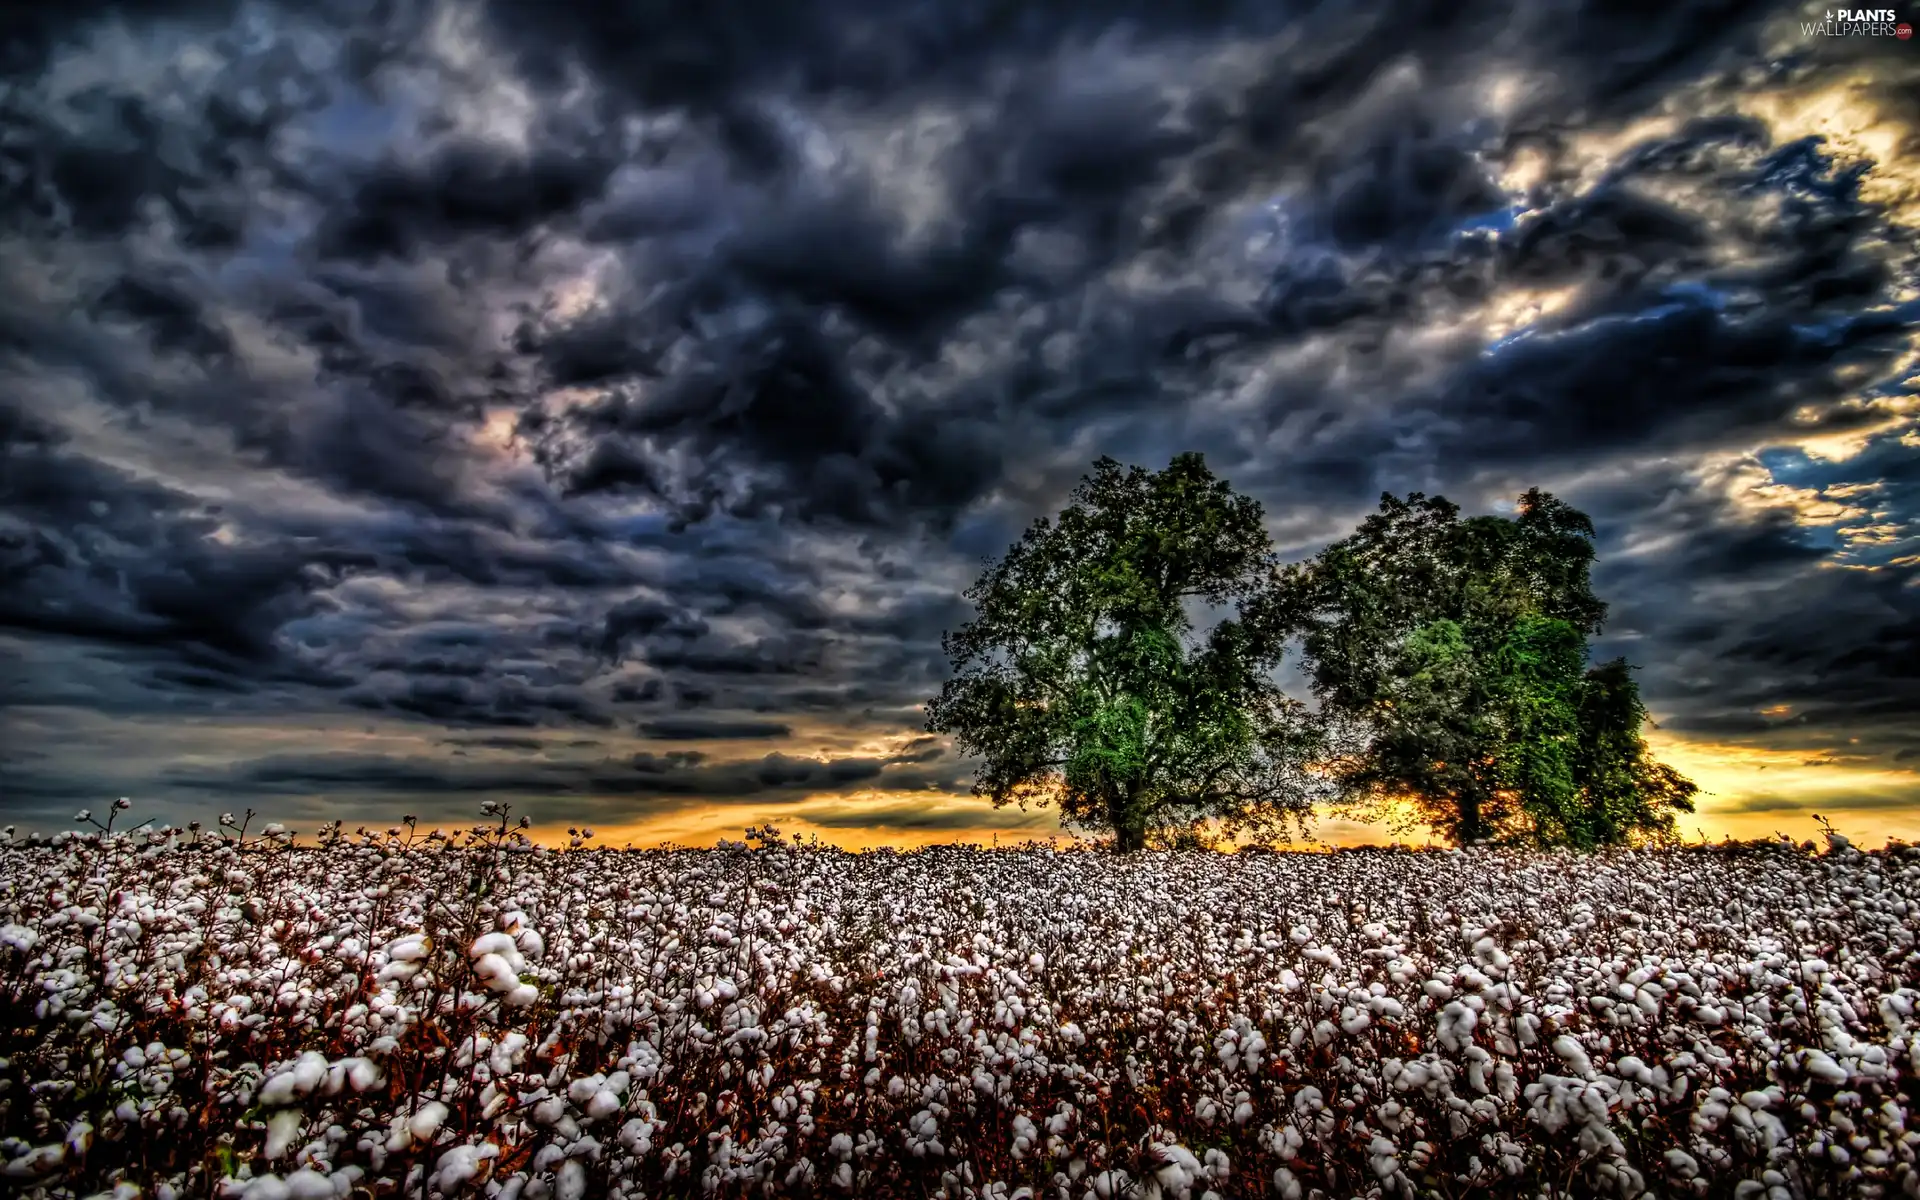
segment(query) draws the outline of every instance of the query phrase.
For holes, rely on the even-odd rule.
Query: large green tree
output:
[[[1259,504],[1212,475],[1199,454],[1182,454],[1159,473],[1100,459],[1056,520],[1041,519],[965,593],[979,615],[943,640],[955,674],[928,707],[928,730],[952,734],[961,751],[981,758],[974,790],[999,804],[1053,804],[1068,824],[1110,832],[1119,851],[1140,850],[1155,831],[1176,831],[1212,817],[1230,831],[1277,835],[1310,807],[1306,762],[1309,724],[1272,679],[1287,637],[1277,623],[1275,558]],[[1202,635],[1194,621],[1201,615],[1217,619]]]
[[[1650,757],[1642,732],[1647,715],[1625,660],[1589,665],[1588,639],[1602,628],[1607,609],[1590,588],[1594,528],[1584,514],[1536,488],[1522,497],[1516,517],[1460,517],[1458,507],[1438,496],[1387,497],[1356,533],[1286,571],[1273,596],[1281,624],[1299,634],[1321,717],[1342,750],[1326,760],[1345,797],[1366,809],[1409,803],[1418,819],[1458,843],[1499,838],[1588,847],[1671,833],[1675,811],[1691,811],[1695,785]]]

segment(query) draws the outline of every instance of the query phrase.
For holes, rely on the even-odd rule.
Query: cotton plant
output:
[[[1770,844],[1574,856],[1516,849],[1239,856],[1176,852],[1127,859],[1051,848],[844,852],[759,830],[710,850],[609,852],[577,825],[560,851],[537,846],[504,804],[465,829],[324,827],[307,841],[249,811],[202,829],[122,828],[130,803],[75,833],[9,838],[0,860],[0,1180],[20,1196],[471,1196],[512,1200],[669,1195],[939,1196],[1039,1200],[1575,1193],[1602,1197],[1920,1195],[1913,1100],[1920,1056],[1920,851]]]

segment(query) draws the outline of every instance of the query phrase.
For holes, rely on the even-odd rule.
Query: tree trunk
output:
[[[1146,836],[1145,812],[1136,803],[1136,785],[1128,784],[1115,787],[1109,794],[1108,801],[1109,822],[1114,833],[1116,851],[1124,854],[1137,852],[1145,848]]]
[[[1456,828],[1459,843],[1463,846],[1468,846],[1487,837],[1490,832],[1483,823],[1481,798],[1476,789],[1468,788],[1461,791],[1457,798],[1459,818]]]

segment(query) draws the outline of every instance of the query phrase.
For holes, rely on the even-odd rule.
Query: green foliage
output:
[[[1536,489],[1522,497],[1518,516],[1460,518],[1458,507],[1437,496],[1387,497],[1355,534],[1286,571],[1272,598],[1275,623],[1298,633],[1322,717],[1342,749],[1329,762],[1346,798],[1364,810],[1381,811],[1394,801],[1409,801],[1416,819],[1459,843],[1494,837],[1587,847],[1672,834],[1674,810],[1690,811],[1695,785],[1650,758],[1641,731],[1647,715],[1624,660],[1588,668],[1588,638],[1602,627],[1606,611],[1589,586],[1593,530],[1587,516]]]
[[[1309,725],[1272,680],[1287,638],[1277,622],[1275,559],[1258,504],[1213,476],[1199,454],[1182,454],[1157,474],[1101,458],[1056,520],[1041,519],[966,592],[978,616],[943,640],[955,674],[928,707],[928,729],[953,735],[961,751],[982,758],[974,789],[999,804],[1055,804],[1066,823],[1111,832],[1121,851],[1143,848],[1150,833],[1217,817],[1230,832],[1275,836],[1309,807],[1303,764],[1309,756]],[[1230,611],[1203,636],[1195,630],[1192,607]]]

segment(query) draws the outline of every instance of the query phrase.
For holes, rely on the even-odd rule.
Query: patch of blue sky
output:
[[[387,144],[402,131],[400,113],[392,106],[379,104],[356,88],[342,88],[330,103],[312,115],[310,122],[311,132],[332,149],[349,152],[372,150]]]
[[[602,528],[615,539],[636,543],[650,543],[666,537],[671,533],[674,525],[674,518],[672,514],[651,509],[647,511],[629,512],[606,518],[602,522]]]
[[[1798,535],[1806,544],[1835,551],[1848,563],[1874,567],[1914,553],[1914,540],[1920,537],[1920,512],[1904,511],[1897,495],[1888,495],[1878,486],[1885,473],[1884,455],[1910,453],[1901,443],[1899,433],[1877,435],[1860,455],[1837,461],[1815,457],[1797,446],[1766,447],[1755,455],[1774,484],[1826,494],[1830,499],[1866,510],[1868,515],[1840,519],[1823,524],[1802,524]],[[1864,540],[1857,531],[1869,526],[1879,528],[1875,540]],[[1885,535],[1887,525],[1900,531],[1890,538]]]
[[[1555,327],[1551,321],[1531,322],[1489,343],[1481,352],[1482,357],[1494,357],[1518,346],[1595,334],[1627,324],[1652,324],[1704,308],[1723,313],[1732,305],[1734,295],[1725,288],[1698,281],[1687,281],[1664,288],[1653,303],[1638,309],[1600,314],[1578,323]]]
[[[1485,233],[1503,234],[1512,230],[1524,214],[1529,210],[1527,204],[1515,203],[1502,208],[1471,214],[1454,222],[1453,231],[1458,235]]]
[[[984,559],[1004,554],[1012,543],[1018,539],[1019,532],[1004,514],[983,511],[957,524],[947,539],[948,548],[955,553],[974,559]]]
[[[1838,170],[1833,154],[1827,150],[1825,136],[1811,135],[1783,145],[1769,154],[1758,166],[1753,183],[1757,187],[1774,189],[1811,202],[1847,205],[1855,202],[1861,181],[1870,167],[1863,162]]]
[[[412,124],[404,105],[378,103],[358,87],[344,85],[335,90],[328,103],[296,120],[295,139],[302,157],[317,156],[333,162],[373,163],[391,146],[406,136]],[[256,209],[248,219],[245,249],[222,264],[218,274],[227,284],[236,284],[248,276],[294,267],[320,213],[310,206],[295,205]]]
[[[1798,447],[1781,446],[1762,449],[1754,456],[1766,469],[1775,483],[1797,487],[1814,487],[1823,486],[1835,480],[1817,478],[1823,474],[1831,474],[1831,465],[1814,458]]]
[[[1837,346],[1864,327],[1871,331],[1889,331],[1920,326],[1920,298],[1902,304],[1847,314],[1823,321],[1798,324],[1793,328],[1802,338],[1823,346]]]

